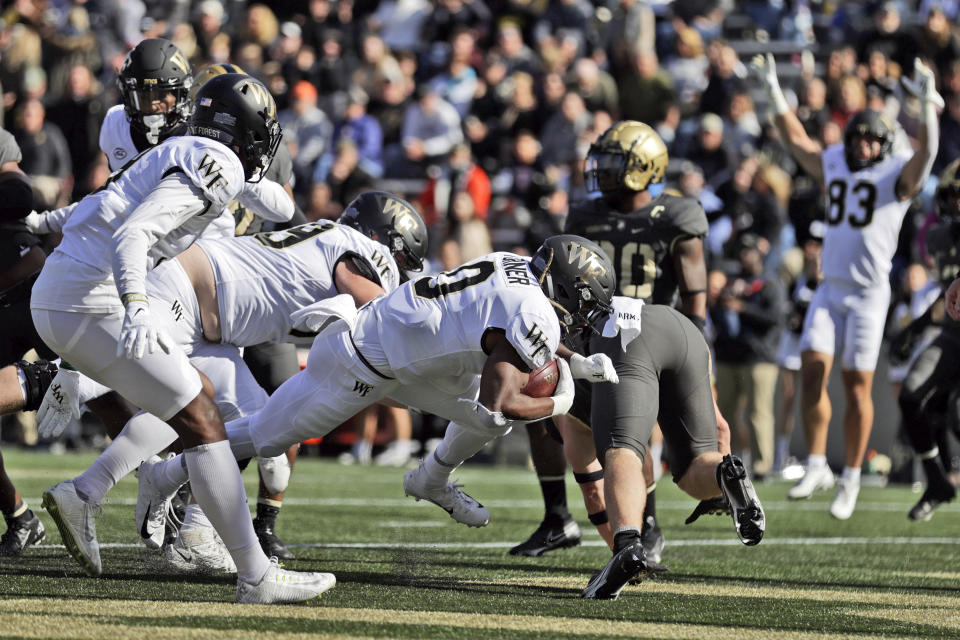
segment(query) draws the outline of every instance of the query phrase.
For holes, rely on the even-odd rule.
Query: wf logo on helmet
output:
[[[593,251],[576,242],[572,242],[568,253],[569,257],[568,259],[570,264],[576,263],[578,270],[587,276],[592,276],[596,278],[604,277],[607,271],[598,255]]]

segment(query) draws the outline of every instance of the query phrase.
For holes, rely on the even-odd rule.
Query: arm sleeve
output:
[[[113,269],[118,291],[121,296],[127,293],[142,293],[146,291],[145,279],[148,266],[148,251],[160,240],[192,217],[206,211],[210,204],[200,189],[181,173],[175,173],[163,179],[147,196],[113,235]]]
[[[265,220],[276,222],[285,222],[291,219],[294,213],[294,203],[284,188],[278,183],[266,179],[256,183],[246,183],[238,199],[240,204]]]
[[[41,219],[41,224],[44,226],[43,233],[57,233],[61,232],[69,217],[79,202],[76,202],[56,210],[48,211],[40,213]]]

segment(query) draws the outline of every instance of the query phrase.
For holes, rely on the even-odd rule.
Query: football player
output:
[[[349,294],[358,306],[398,286],[400,278],[396,260],[413,270],[426,252],[426,226],[406,201],[382,192],[366,192],[349,204],[340,225],[327,221],[306,224],[287,230],[226,239],[201,239],[175,259],[161,264],[147,276],[147,294],[157,309],[157,322],[213,384],[219,412],[228,420],[252,414],[266,403],[267,394],[255,381],[239,353],[239,348],[304,336],[301,317],[308,317],[311,305],[339,294]],[[89,505],[99,506],[107,492],[125,475],[176,439],[177,434],[155,416],[143,412],[131,420],[88,470],[69,481]],[[234,570],[202,513],[189,507],[178,539],[164,548],[164,557],[181,570]],[[66,521],[75,542],[68,546],[84,568],[101,566],[94,525],[82,512],[71,518],[70,502],[61,507],[61,519]],[[138,503],[137,526],[149,547],[156,548],[163,542],[165,502],[148,505]],[[45,435],[55,437],[86,399],[66,393],[62,406],[52,411],[53,417]],[[67,378],[80,375],[66,370],[59,377],[63,389],[77,388]],[[370,237],[380,237],[397,248],[392,252]]]
[[[612,258],[620,295],[663,304],[674,304],[679,293],[681,310],[702,332],[706,316],[706,267],[703,254],[703,239],[709,227],[705,212],[696,200],[665,193],[654,197],[650,189],[663,181],[668,162],[667,148],[653,128],[639,121],[619,121],[605,131],[589,149],[585,175],[587,190],[600,196],[572,208],[565,230],[596,241]],[[593,454],[571,445],[561,445],[542,429],[532,424],[529,431],[534,462],[539,474],[547,515],[529,539],[509,551],[513,554],[536,556],[552,549],[579,544],[581,532],[567,510],[563,477],[566,465],[565,452],[584,497],[589,518],[610,545],[613,541],[604,506],[601,466]],[[646,558],[652,563],[660,563],[664,540],[656,520],[654,468],[653,456],[647,456],[644,461],[648,495],[644,517],[643,535]],[[589,381],[577,382],[577,397],[569,416],[554,419],[565,441],[577,437],[568,433],[590,427],[591,397]]]
[[[824,279],[814,295],[806,314],[801,341],[801,411],[809,452],[805,474],[787,494],[790,499],[807,499],[816,489],[833,487],[834,477],[826,462],[826,444],[831,408],[826,386],[835,357],[839,359],[847,402],[844,419],[846,449],[844,470],[829,510],[832,516],[843,521],[853,514],[860,486],[860,471],[873,420],[872,383],[879,352],[890,295],[889,275],[901,225],[912,197],[918,193],[929,174],[938,149],[937,103],[942,104],[932,72],[917,60],[913,81],[904,82],[920,101],[918,146],[912,156],[893,153],[894,127],[880,112],[867,109],[850,118],[841,143],[823,150],[807,134],[801,122],[789,108],[778,81],[772,55],[755,57],[754,63],[770,99],[780,134],[798,163],[810,177],[822,184],[827,195],[826,224],[821,260]]]
[[[708,348],[696,326],[673,308],[661,305],[644,305],[642,301],[616,296],[602,330],[590,338],[590,352],[609,355],[620,379],[619,384],[594,383],[591,421],[597,457],[603,461],[604,493],[614,535],[613,556],[582,592],[582,597],[593,599],[616,599],[625,583],[649,570],[641,539],[645,479],[642,465],[652,429],[659,422],[667,442],[675,483],[689,495],[703,501],[686,522],[690,523],[705,512],[730,511],[739,539],[748,546],[761,542],[765,529],[765,515],[741,460],[729,454],[729,429],[717,422],[710,379],[710,357]]]
[[[489,523],[489,511],[448,480],[452,471],[491,440],[507,433],[514,424],[566,413],[573,399],[572,375],[593,375],[597,367],[605,372],[604,379],[615,379],[609,358],[570,355],[572,364],[559,360],[559,382],[554,397],[534,398],[521,393],[528,372],[548,363],[560,345],[561,329],[584,326],[595,314],[607,308],[614,289],[612,264],[597,244],[576,236],[565,235],[548,238],[531,260],[506,252],[493,253],[465,264],[454,271],[411,281],[328,327],[315,338],[305,371],[286,381],[255,416],[228,423],[235,456],[270,455],[306,438],[321,436],[367,406],[386,398],[451,420],[442,442],[431,456],[403,478],[405,493],[437,504],[459,522],[476,527]],[[176,459],[140,468],[155,487],[158,500],[169,494],[186,479],[182,464]]]
[[[246,181],[259,181],[270,164],[281,138],[274,100],[264,85],[244,75],[225,74],[211,80],[199,91],[186,136],[173,137],[144,152],[136,162],[113,174],[106,186],[77,203],[63,229],[63,239],[45,265],[33,289],[31,303],[34,324],[43,341],[73,366],[173,426],[185,446],[183,457],[191,472],[192,492],[225,543],[238,569],[236,601],[243,603],[295,602],[310,599],[335,585],[333,574],[288,572],[264,554],[254,532],[239,471],[232,458],[221,418],[214,402],[203,390],[204,380],[181,349],[156,328],[145,284],[148,268],[187,249],[230,201],[240,196]],[[54,515],[68,502],[78,505],[75,512],[85,513],[93,509],[68,481],[45,491],[44,506]],[[66,545],[73,535],[58,521]]]
[[[929,346],[921,352],[908,371],[899,398],[905,428],[911,443],[922,463],[927,477],[927,487],[921,498],[907,513],[911,520],[929,520],[937,507],[954,499],[957,491],[948,477],[938,443],[947,421],[956,420],[956,381],[960,375],[960,322],[948,317],[941,322],[941,331]],[[940,284],[946,289],[960,272],[960,160],[955,160],[942,173],[935,193],[935,205],[942,222],[926,233],[927,254],[933,259]],[[934,322],[934,313],[940,305],[935,302],[933,307],[906,328],[905,333],[918,335]]]

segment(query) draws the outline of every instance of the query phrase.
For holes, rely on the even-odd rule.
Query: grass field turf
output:
[[[307,458],[299,460],[277,530],[298,555],[287,567],[335,572],[339,584],[320,599],[302,606],[234,606],[234,577],[184,577],[159,564],[157,553],[142,547],[131,523],[136,480],[127,478],[110,495],[98,528],[105,574],[99,578],[87,578],[64,550],[50,518],[39,510],[48,532],[46,542],[18,558],[0,558],[0,638],[261,638],[519,638],[693,638],[960,638],[960,566],[960,509],[949,504],[928,523],[910,523],[904,514],[919,495],[902,488],[864,488],[853,519],[837,523],[826,513],[831,494],[821,493],[809,502],[787,504],[785,482],[758,487],[767,512],[767,537],[758,547],[746,548],[737,541],[730,518],[708,517],[689,527],[681,523],[695,504],[666,480],[658,492],[659,514],[668,543],[663,556],[672,571],[624,591],[616,602],[585,601],[577,598],[589,575],[604,565],[609,553],[587,523],[575,483],[568,481],[570,506],[585,532],[584,546],[535,559],[510,557],[506,550],[532,531],[542,514],[535,474],[521,469],[468,466],[459,473],[468,491],[491,509],[491,525],[478,531],[456,524],[437,507],[402,496],[402,470],[343,466]],[[53,456],[13,450],[3,456],[20,492],[36,507],[43,489],[82,470],[92,455]],[[256,474],[244,474],[252,497]]]

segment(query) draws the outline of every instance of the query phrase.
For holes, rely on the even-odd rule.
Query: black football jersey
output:
[[[960,274],[960,220],[948,220],[933,227],[927,232],[926,243],[928,255],[933,259],[935,265],[937,278],[944,292]],[[952,320],[949,316],[945,316],[942,325],[951,332],[960,333],[960,322]]]
[[[696,199],[676,196],[664,193],[636,211],[624,214],[610,210],[609,206],[601,199],[583,202],[573,206],[567,219],[565,232],[579,235],[595,241],[607,252],[615,267],[619,294],[658,304],[675,305],[678,292],[678,277],[671,254],[675,243],[681,239],[706,236],[708,223],[704,210]]]

